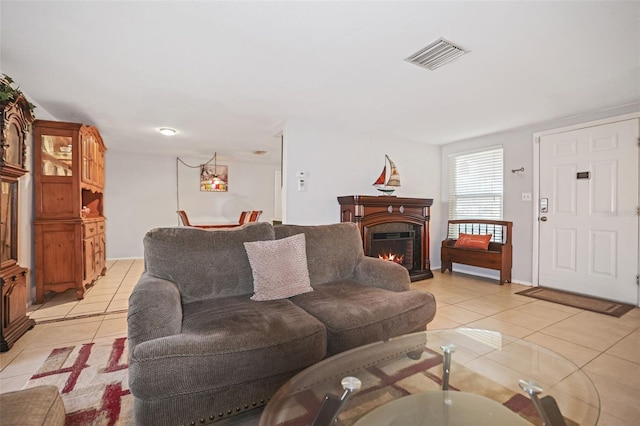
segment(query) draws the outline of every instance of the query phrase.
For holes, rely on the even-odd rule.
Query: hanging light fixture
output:
[[[227,185],[226,184],[223,180],[218,177],[217,172],[217,153],[218,152],[214,153],[214,173],[212,181],[212,185],[214,189],[218,190],[219,189],[223,189]]]
[[[201,190],[209,191],[222,192],[227,192],[227,183],[217,175],[217,152],[213,155],[213,159],[206,163],[201,166]],[[213,174],[211,174],[209,170],[208,171],[206,166],[212,161],[214,162],[213,169]]]

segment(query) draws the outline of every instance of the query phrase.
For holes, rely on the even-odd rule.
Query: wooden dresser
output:
[[[104,275],[106,269],[104,199],[104,160],[106,148],[96,127],[75,123],[36,120],[34,124],[34,183],[35,193],[34,210],[36,303],[42,303],[46,291],[63,292],[69,289],[75,289],[77,298],[82,300],[87,285],[95,281],[99,275]]]
[[[21,94],[13,101],[0,101],[0,120],[1,124],[0,141],[0,186],[1,190],[0,207],[0,285],[1,289],[0,312],[0,352],[8,351],[18,339],[29,329],[36,324],[27,315],[28,285],[29,270],[19,265],[19,231],[24,228],[19,210],[22,178],[29,173],[25,167],[26,147],[25,141],[29,125],[34,119],[28,103]]]

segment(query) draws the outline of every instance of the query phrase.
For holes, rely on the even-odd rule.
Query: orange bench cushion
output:
[[[477,249],[484,250],[488,250],[489,243],[491,239],[492,234],[481,235],[460,233],[457,241],[455,242],[454,247],[461,248]]]

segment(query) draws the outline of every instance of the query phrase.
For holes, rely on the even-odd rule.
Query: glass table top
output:
[[[340,405],[340,409],[332,425],[401,425],[409,415],[413,424],[434,424],[433,416],[438,416],[438,424],[467,424],[475,409],[476,424],[481,424],[479,412],[487,414],[495,422],[486,424],[541,424],[541,420],[530,396],[521,387],[520,382],[533,383],[540,391],[538,398],[555,401],[566,424],[595,425],[599,419],[600,405],[599,396],[592,382],[582,370],[561,355],[533,343],[492,331],[466,328],[415,333],[353,349],[326,359],[304,370],[282,386],[267,405],[261,417],[260,425],[312,425],[326,397],[330,395],[331,403]],[[346,392],[340,382],[347,376],[358,378],[361,385],[357,390]],[[443,378],[447,379],[443,366],[445,350],[450,351],[451,359],[448,377],[448,391],[442,391]],[[338,402],[346,394],[343,402]]]

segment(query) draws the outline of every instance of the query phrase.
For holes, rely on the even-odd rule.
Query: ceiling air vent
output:
[[[467,50],[448,41],[443,38],[438,39],[419,51],[408,57],[404,60],[406,61],[430,70],[434,70],[454,60],[468,52]]]

